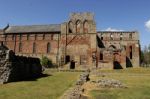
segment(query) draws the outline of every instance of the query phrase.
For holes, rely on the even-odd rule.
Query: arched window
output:
[[[22,43],[20,41],[19,46],[19,52],[22,52]]]
[[[129,39],[132,39],[132,33],[129,34]]]
[[[84,33],[88,33],[88,30],[89,26],[87,21],[85,21],[83,25],[83,29]]]
[[[33,53],[36,53],[36,43],[34,41],[33,46]]]
[[[47,46],[47,53],[50,53],[51,47],[50,43],[48,41]]]
[[[120,36],[120,40],[124,39],[123,38],[123,34],[121,32]]]
[[[113,34],[111,32],[110,36],[110,40],[113,40]]]
[[[69,33],[73,33],[73,22],[70,21],[68,25],[69,27]]]
[[[53,40],[54,34],[51,34],[51,40]]]
[[[76,32],[79,33],[80,33],[81,29],[81,21],[78,20],[76,23]]]
[[[103,34],[101,34],[101,40],[103,40]]]
[[[114,45],[110,45],[108,48],[109,51],[115,51],[117,49]]]

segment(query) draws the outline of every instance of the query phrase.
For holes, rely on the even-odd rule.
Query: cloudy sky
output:
[[[69,13],[74,12],[85,12],[85,11],[94,13],[97,26],[97,30],[125,30],[127,31],[132,30],[130,31],[135,30],[139,31],[140,35],[140,39],[141,45],[142,47],[146,45],[150,44],[150,0],[0,0],[0,28],[4,28],[8,23],[11,25],[21,25],[42,24],[54,24],[63,22],[68,20],[69,14]]]

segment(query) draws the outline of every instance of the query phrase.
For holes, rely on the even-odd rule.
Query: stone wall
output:
[[[96,24],[94,20],[94,15],[90,13],[72,13],[70,16],[70,17],[69,21],[66,22],[61,24],[61,33],[59,47],[60,45],[59,55],[60,63],[63,64],[68,63],[68,60],[70,63],[72,59],[75,63],[75,69],[90,68],[91,68],[94,66],[96,67],[93,61],[93,60],[92,56],[95,55],[96,51]]]
[[[140,49],[139,36],[137,31],[101,31],[97,33],[97,38],[98,44],[97,49],[98,63],[98,67],[101,67],[105,65],[109,65],[110,66],[108,67],[113,69],[115,66],[117,61],[118,68],[119,67],[123,68],[132,67],[139,67],[139,55]],[[117,59],[115,62],[114,59],[117,58]],[[111,65],[106,63],[112,63]],[[100,58],[100,56],[102,57],[104,58]],[[105,64],[103,64],[104,62]]]
[[[115,61],[116,62],[124,68],[129,67],[139,67],[140,59],[140,55],[139,57],[140,50],[139,33],[136,31],[97,31],[95,19],[94,21],[94,14],[90,13],[71,13],[69,19],[63,23],[60,24],[60,30],[53,32],[44,32],[45,30],[42,32],[38,31],[32,32],[26,32],[27,30],[25,32],[21,33],[20,32],[16,33],[11,32],[6,34],[6,30],[0,30],[0,41],[4,41],[4,43],[9,49],[14,51],[17,55],[21,55],[31,57],[36,57],[41,58],[42,56],[46,56],[50,59],[52,60],[53,64],[57,64],[60,67],[66,67],[70,61],[73,65],[69,67],[76,67],[73,69],[86,68],[93,68],[97,67],[104,68],[113,69],[115,65],[114,66],[114,58],[117,58],[118,61]],[[104,57],[100,60],[100,55]]]
[[[55,64],[57,60],[56,61],[56,56],[58,52],[58,47],[59,33],[55,32],[57,33],[49,33],[51,32],[45,33],[41,33],[35,32],[37,33],[6,33],[8,34],[4,33],[3,34],[0,39],[0,40],[4,42],[4,45],[8,47],[9,49],[14,51],[16,54],[26,56],[37,57],[41,58],[42,56],[43,55],[49,57]],[[49,52],[48,49],[48,43],[49,45]],[[33,50],[34,48],[34,52]]]
[[[40,60],[37,58],[27,57],[23,56],[19,56],[15,55],[15,54],[12,50],[8,50],[4,49],[5,50],[0,49],[0,82],[1,84],[14,81],[27,80],[32,78],[36,78],[40,76],[42,73],[42,67],[40,63]]]

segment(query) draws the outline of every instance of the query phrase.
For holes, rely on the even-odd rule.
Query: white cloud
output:
[[[122,31],[124,30],[118,29],[117,29],[109,27],[110,28],[108,28],[103,31]]]
[[[150,21],[149,19],[146,23],[145,21],[145,25],[146,27],[150,32]]]

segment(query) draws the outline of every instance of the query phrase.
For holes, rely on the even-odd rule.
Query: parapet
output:
[[[73,20],[79,19],[82,20],[94,20],[94,14],[90,12],[85,12],[81,13],[71,13],[70,15],[70,19]]]

